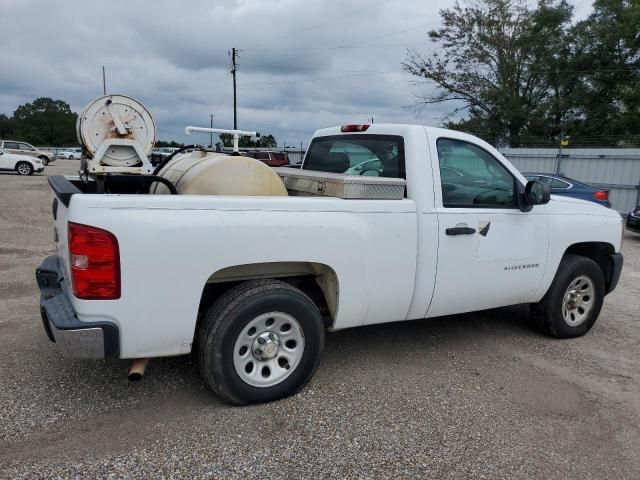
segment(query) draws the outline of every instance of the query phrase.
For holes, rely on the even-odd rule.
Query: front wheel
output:
[[[70,160],[73,160],[74,158],[74,156],[73,155],[69,155],[67,158]]]
[[[49,162],[48,158],[43,156],[44,157],[39,157],[41,160],[44,166],[46,166],[50,163]]]
[[[319,310],[306,294],[286,283],[274,280],[248,281],[231,289],[219,298],[208,311],[198,329],[197,338],[197,359],[200,373],[211,390],[225,402],[236,405],[267,402],[294,394],[306,385],[317,369],[324,342],[324,328]]]
[[[536,323],[541,330],[551,336],[558,338],[569,338],[581,336],[588,332],[598,318],[603,302],[605,294],[605,283],[602,271],[596,262],[586,257],[568,254],[563,257],[555,277],[548,291],[541,301],[531,306],[531,314]]]
[[[32,175],[34,171],[33,166],[30,164],[26,162],[19,162],[16,166],[16,170],[19,175],[23,175],[25,176]]]

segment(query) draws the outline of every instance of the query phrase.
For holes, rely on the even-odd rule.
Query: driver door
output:
[[[546,215],[535,208],[529,213],[521,212],[516,204],[517,179],[500,160],[476,144],[453,138],[431,139],[433,152],[438,152],[437,172],[434,168],[435,203],[438,219],[438,260],[434,295],[427,316],[447,315],[522,303],[531,301],[542,278],[546,262],[548,227]]]

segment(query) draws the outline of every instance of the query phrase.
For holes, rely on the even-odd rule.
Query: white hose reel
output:
[[[79,115],[76,126],[78,140],[83,147],[86,158],[83,159],[83,168],[85,174],[94,175],[111,173],[150,174],[154,171],[148,159],[155,143],[156,129],[152,116],[142,103],[123,95],[107,95],[90,102]]]

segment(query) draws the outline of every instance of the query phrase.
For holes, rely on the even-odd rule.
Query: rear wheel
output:
[[[19,162],[16,166],[16,170],[19,175],[32,175],[34,171],[33,166],[30,164],[26,162]]]
[[[226,292],[207,312],[198,330],[197,337],[197,360],[201,375],[211,390],[227,403],[238,405],[271,401],[294,394],[306,385],[317,369],[324,342],[324,328],[319,310],[306,294],[284,282],[274,280],[247,281]]]
[[[605,283],[603,274],[598,264],[588,258],[575,255],[564,255],[555,277],[548,291],[541,301],[532,305],[531,311],[533,319],[541,330],[551,336],[558,338],[568,338],[581,336],[588,332],[598,318],[603,302],[605,294]]]

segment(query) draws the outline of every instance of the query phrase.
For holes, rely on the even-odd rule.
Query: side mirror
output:
[[[524,195],[527,205],[538,205],[547,204],[550,200],[550,190],[549,186],[538,181],[534,180],[527,182]]]

